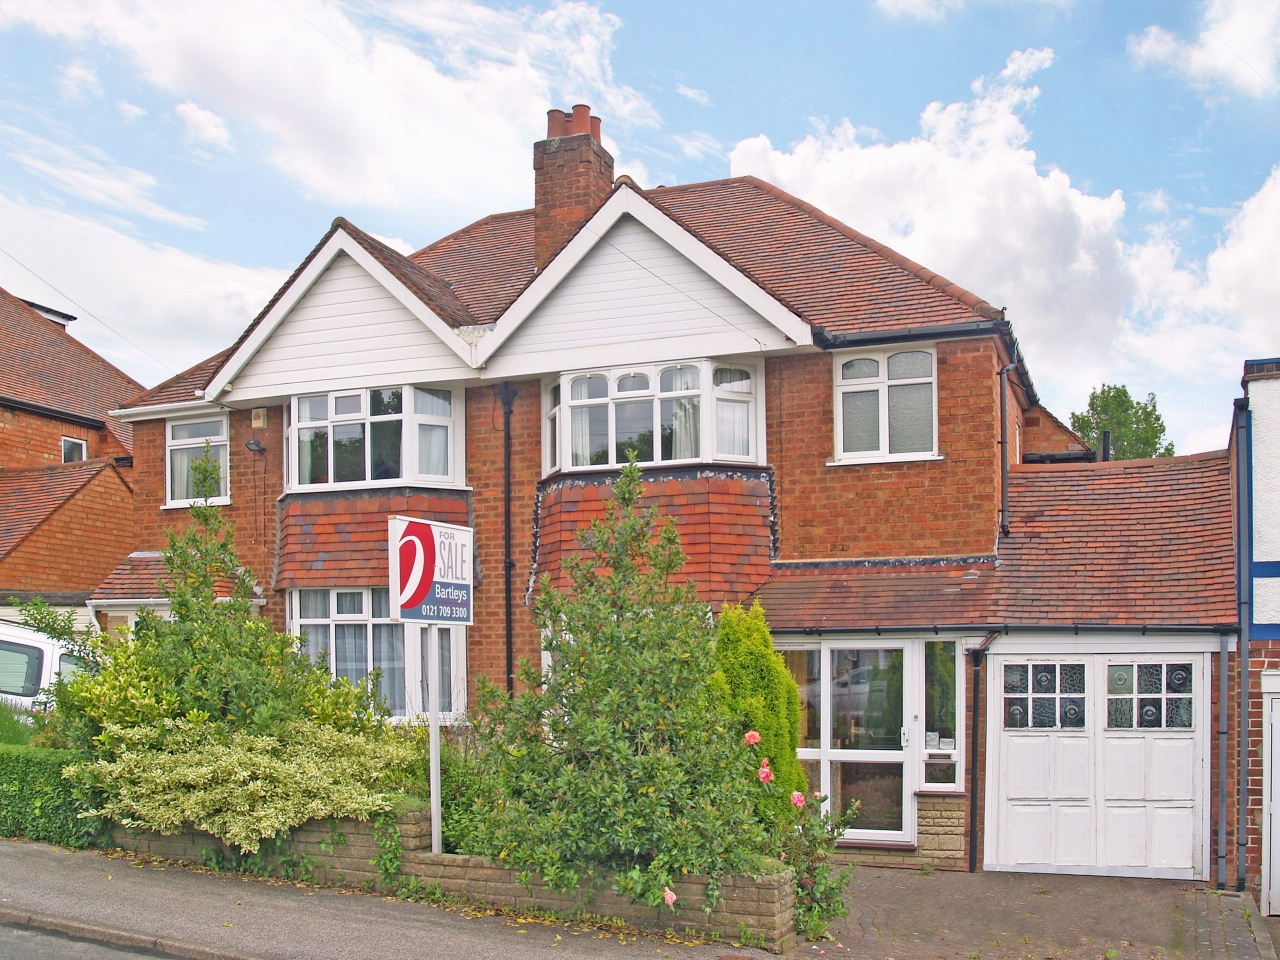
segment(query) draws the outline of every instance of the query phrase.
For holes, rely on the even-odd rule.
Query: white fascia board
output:
[[[629,214],[684,256],[753,310],[770,322],[797,345],[812,345],[812,327],[720,256],[631,188],[623,185],[579,231],[570,242],[499,318],[492,331],[479,342],[477,364],[484,364],[594,247],[624,214]]]
[[[987,648],[992,655],[1004,654],[1038,656],[1105,654],[1132,656],[1168,654],[1214,653],[1220,652],[1221,638],[1217,633],[1207,629],[1203,634],[1161,634],[1153,631],[1144,636],[1128,632],[1118,632],[1112,635],[1093,633],[1077,635],[1070,633],[1020,633],[1012,627],[1009,634],[998,636]],[[1235,634],[1228,636],[1228,649],[1233,653],[1236,648]]]
[[[205,390],[205,399],[215,402],[267,341],[296,305],[340,253],[346,253],[364,269],[469,366],[475,367],[472,347],[343,230],[339,228],[249,337],[224,365]]]
[[[111,416],[128,423],[165,417],[196,416],[207,414],[220,414],[226,411],[224,407],[202,399],[197,400],[115,410],[108,412]]]

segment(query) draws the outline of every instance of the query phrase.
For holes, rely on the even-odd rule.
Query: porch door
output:
[[[862,643],[850,642],[829,648],[823,665],[827,674],[824,684],[830,695],[824,698],[823,747],[831,762],[822,766],[823,788],[834,810],[844,812],[856,801],[861,807],[846,836],[871,840],[908,841],[915,839],[915,764],[907,763],[907,745],[919,718],[916,686],[910,679],[918,673],[914,659],[916,645],[879,642]]]

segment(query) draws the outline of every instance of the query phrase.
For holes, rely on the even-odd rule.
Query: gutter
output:
[[[1248,396],[1234,400],[1236,453],[1237,562],[1238,566],[1237,596],[1239,625],[1238,660],[1240,673],[1238,729],[1239,739],[1238,759],[1237,866],[1237,891],[1244,891],[1246,887],[1249,785],[1248,773],[1249,755],[1249,688],[1250,670],[1249,633],[1252,621],[1252,582],[1250,566],[1252,552],[1251,483],[1251,415]],[[1220,822],[1220,837],[1225,833],[1225,827]],[[1220,806],[1220,816],[1225,816],[1224,806]],[[1225,776],[1220,782],[1225,785]]]
[[[67,422],[97,430],[103,429],[106,425],[104,421],[86,416],[43,406],[0,395],[0,405],[22,411],[58,419]]]
[[[820,637],[824,634],[858,634],[867,635],[941,633],[988,633],[1008,636],[1011,632],[1030,633],[1112,634],[1116,633],[1146,635],[1172,634],[1179,635],[1203,635],[1211,632],[1224,636],[1240,632],[1240,624],[1168,624],[1116,625],[1088,623],[1051,624],[1006,622],[1001,623],[886,625],[867,626],[771,627],[773,634],[812,636]]]

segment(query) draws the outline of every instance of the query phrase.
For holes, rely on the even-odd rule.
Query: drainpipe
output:
[[[1000,415],[1001,419],[1000,432],[1001,460],[1001,493],[1000,532],[1002,536],[1009,536],[1008,474],[1009,470],[1007,401],[1008,389],[1008,373],[1017,367],[1017,363],[1010,363],[1000,369]]]
[[[969,873],[976,873],[978,866],[977,856],[978,846],[978,788],[979,766],[979,717],[980,677],[988,646],[996,636],[993,632],[979,648],[969,651],[973,669],[973,691],[971,699],[971,711],[970,788]]]
[[[508,694],[514,693],[514,662],[512,572],[515,565],[512,553],[512,495],[511,472],[512,450],[511,417],[517,390],[509,382],[504,382],[498,393],[503,409],[504,471],[504,560],[505,648],[506,684]]]
[[[1227,781],[1228,771],[1227,752],[1229,744],[1228,717],[1228,633],[1222,632],[1220,637],[1219,682],[1218,765],[1217,889],[1226,890],[1227,846]]]
[[[1250,414],[1247,396],[1235,399],[1237,532],[1239,649],[1238,657],[1240,670],[1239,731],[1238,811],[1237,834],[1237,889],[1244,892],[1246,885],[1246,857],[1248,841],[1249,681],[1249,633],[1252,620],[1251,599],[1251,574],[1250,570],[1252,527],[1249,495],[1251,490],[1249,436]]]
[[[1112,432],[1109,430],[1102,431],[1099,455],[1100,462],[1109,462],[1111,459],[1111,452]]]

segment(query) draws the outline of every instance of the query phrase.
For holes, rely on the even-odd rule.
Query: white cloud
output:
[[[172,210],[152,200],[149,195],[156,186],[156,179],[146,172],[112,162],[102,151],[85,144],[61,145],[11,126],[0,125],[0,137],[11,146],[8,155],[34,176],[70,195],[113,210],[140,215],[157,221],[194,229],[202,229],[208,224],[202,219]]]
[[[225,149],[231,149],[231,136],[222,118],[190,101],[177,104],[175,110],[184,123],[186,142],[190,145],[206,143]]]
[[[148,113],[145,109],[136,105],[123,100],[117,100],[116,105],[122,119],[125,123],[131,123]]]
[[[710,104],[710,97],[706,91],[701,89],[695,88],[679,83],[676,87],[676,91],[679,95],[687,98],[701,105],[705,106]]]
[[[1139,193],[1139,208],[1145,211],[1160,213],[1168,213],[1170,197],[1162,187],[1152,191]]]
[[[400,253],[406,256],[415,252],[419,248],[414,246],[404,239],[397,237],[392,237],[370,232],[371,236]]]
[[[82,101],[90,97],[101,97],[104,92],[93,65],[80,60],[76,60],[66,65],[56,79],[56,86],[64,98],[74,101]]]
[[[722,150],[722,144],[711,134],[701,131],[694,131],[687,135],[673,134],[672,137],[684,155],[693,159],[700,159],[707,155],[718,155]]]
[[[1196,41],[1183,41],[1159,25],[1151,25],[1143,33],[1129,37],[1128,48],[1131,57],[1139,67],[1155,63],[1167,65],[1186,78],[1193,86],[1204,89],[1224,87],[1257,97],[1280,94],[1280,3],[1275,0],[1212,0],[1206,6]]]
[[[1280,353],[1280,325],[1274,322],[1272,282],[1280,256],[1280,169],[1234,216],[1219,247],[1203,264],[1188,263],[1174,238],[1175,223],[1164,224],[1134,244],[1124,237],[1125,202],[1119,190],[1101,197],[1080,190],[1061,170],[1040,171],[1023,115],[1040,93],[1028,78],[1053,62],[1048,50],[1015,52],[999,76],[976,80],[971,101],[928,105],[921,115],[921,135],[904,141],[863,145],[850,120],[779,150],[764,135],[740,141],[729,153],[733,175],[755,174],[788,190],[1008,311],[1044,399],[1060,417],[1083,408],[1090,389],[1102,382],[1125,382],[1138,394],[1154,389],[1179,450],[1203,441],[1229,413],[1229,398],[1219,408],[1205,402],[1206,391],[1234,384],[1244,357]]]
[[[57,307],[81,318],[69,331],[145,384],[153,384],[229,345],[287,276],[286,271],[240,266],[199,257],[165,245],[148,243],[93,221],[0,194],[0,247],[13,252],[35,274],[47,278],[77,304],[63,298],[5,256],[0,255],[0,286],[19,296]],[[86,309],[165,362],[157,363],[88,317]]]
[[[943,20],[949,12],[962,9],[965,5],[965,0],[875,0],[876,8],[891,18],[908,18],[927,22],[931,21],[935,22]],[[1030,0],[1058,7],[1070,7],[1074,0]],[[1005,0],[1006,3],[1020,2],[1020,0]]]
[[[245,129],[255,129],[267,141],[270,161],[309,195],[330,203],[425,211],[444,219],[526,205],[532,189],[528,145],[545,135],[545,110],[552,104],[590,103],[612,134],[656,125],[657,115],[647,99],[612,76],[613,34],[621,21],[584,2],[561,2],[541,11],[528,6],[494,8],[469,0],[390,0],[375,9],[331,0],[296,0],[287,4],[242,0],[193,5],[157,0],[0,0],[0,27],[22,25],[70,42],[98,42],[122,53],[151,85],[175,97],[192,101]]]

